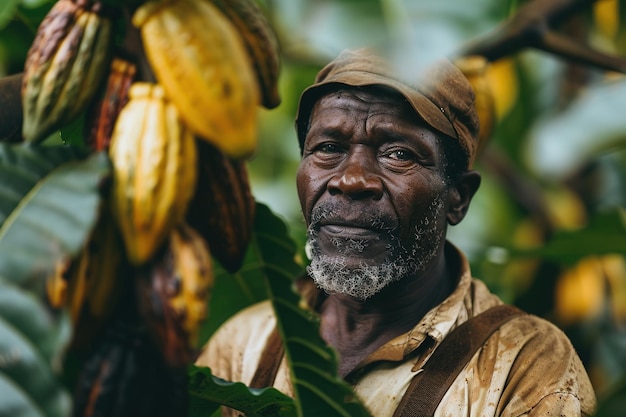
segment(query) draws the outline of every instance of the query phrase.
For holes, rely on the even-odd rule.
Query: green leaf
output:
[[[216,261],[215,266],[215,285],[209,301],[209,319],[202,327],[199,339],[202,345],[222,323],[237,312],[257,302],[264,300],[269,297],[265,281],[267,264],[286,265],[290,268],[288,272],[294,278],[302,273],[302,267],[293,263],[293,254],[296,249],[294,244],[285,234],[287,230],[285,224],[278,218],[263,203],[256,203],[254,231],[241,269],[233,274],[227,272]],[[259,248],[260,243],[271,244],[276,256],[265,259]],[[271,234],[277,231],[276,235],[267,241],[262,242],[257,237],[259,233]],[[280,258],[284,253],[285,259]]]
[[[0,319],[10,323],[17,329],[29,340],[36,342],[38,350],[45,360],[56,367],[60,367],[60,352],[69,340],[70,336],[70,327],[65,315],[54,312],[47,308],[33,294],[25,292],[17,287],[9,284],[0,278]]]
[[[79,154],[75,149],[67,147],[46,147],[27,145],[14,145],[0,144],[0,177],[11,179],[0,184],[0,276],[20,286],[27,286],[41,293],[44,280],[50,275],[58,262],[77,253],[84,243],[97,217],[100,202],[99,187],[104,178],[109,172],[109,160],[104,153],[95,154],[84,160],[78,160]]]
[[[0,402],[0,416],[13,417],[45,417],[40,410],[35,407],[25,393],[10,380],[5,377],[0,372],[0,398],[3,398]]]
[[[277,416],[288,417],[295,416],[294,400],[274,388],[256,389],[249,388],[242,383],[229,382],[213,376],[209,368],[201,367],[192,367],[189,373],[189,392],[190,396],[189,409],[189,415],[195,417],[211,416],[222,404],[226,406],[235,408],[245,413],[246,417],[272,417]]]
[[[515,249],[511,250],[511,256],[516,257],[541,257],[558,261],[573,262],[588,255],[626,254],[626,210],[621,208],[614,211],[598,214],[593,217],[585,228],[574,231],[563,231],[558,233],[541,248],[527,250]]]
[[[48,417],[66,417],[71,409],[71,398],[64,389],[51,368],[51,360],[57,362],[59,353],[69,338],[69,322],[66,314],[55,317],[38,301],[31,295],[0,279],[0,399],[0,415],[13,416],[18,415],[29,416],[44,415]]]
[[[286,226],[264,206],[259,206],[259,217],[264,220],[256,223],[255,237],[256,243],[255,247],[264,263],[266,284],[269,289],[281,336],[285,345],[285,350],[290,369],[298,416],[323,416],[327,417],[340,416],[351,417],[370,416],[354,394],[350,386],[339,377],[336,354],[321,338],[317,316],[311,312],[300,307],[300,298],[293,289],[293,281],[301,272],[301,268],[295,261],[296,249],[288,234]]]

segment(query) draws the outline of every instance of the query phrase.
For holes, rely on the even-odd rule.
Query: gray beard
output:
[[[412,244],[407,248],[403,247],[399,239],[397,228],[385,228],[386,223],[380,216],[372,215],[371,222],[373,227],[379,227],[387,233],[389,238],[389,255],[382,263],[375,265],[368,265],[362,262],[356,267],[349,267],[346,262],[350,253],[361,253],[368,245],[367,240],[341,239],[333,239],[332,243],[337,249],[339,256],[330,256],[322,254],[317,244],[319,220],[332,215],[332,207],[322,207],[313,211],[311,224],[308,231],[308,246],[310,250],[311,263],[307,268],[308,273],[320,288],[329,293],[345,294],[363,301],[373,296],[392,283],[404,279],[424,270],[429,263],[436,255],[441,242],[445,235],[444,229],[438,227],[436,220],[440,215],[444,205],[442,196],[437,196],[432,202],[426,214],[415,228]]]

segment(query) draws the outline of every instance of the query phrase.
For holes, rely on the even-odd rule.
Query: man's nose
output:
[[[383,191],[383,185],[380,177],[374,172],[370,162],[363,158],[353,155],[342,164],[341,170],[334,175],[328,183],[328,190],[331,195],[343,194],[352,199],[365,199],[370,198],[376,200],[382,199]]]

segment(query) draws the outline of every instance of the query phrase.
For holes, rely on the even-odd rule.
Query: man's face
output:
[[[443,160],[435,134],[415,114],[408,103],[398,98],[361,91],[344,91],[323,96],[312,108],[310,129],[305,139],[303,156],[297,176],[297,189],[308,230],[312,258],[309,272],[320,287],[331,293],[344,293],[360,299],[367,299],[391,283],[426,271],[434,265],[441,253],[445,239],[448,187],[444,179]]]

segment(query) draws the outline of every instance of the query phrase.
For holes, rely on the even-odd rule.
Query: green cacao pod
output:
[[[24,140],[31,142],[41,141],[57,129],[71,121],[80,113],[94,96],[107,71],[112,41],[111,18],[107,16],[101,3],[82,0],[59,0],[41,22],[26,59],[22,87],[23,124],[22,133]]]

